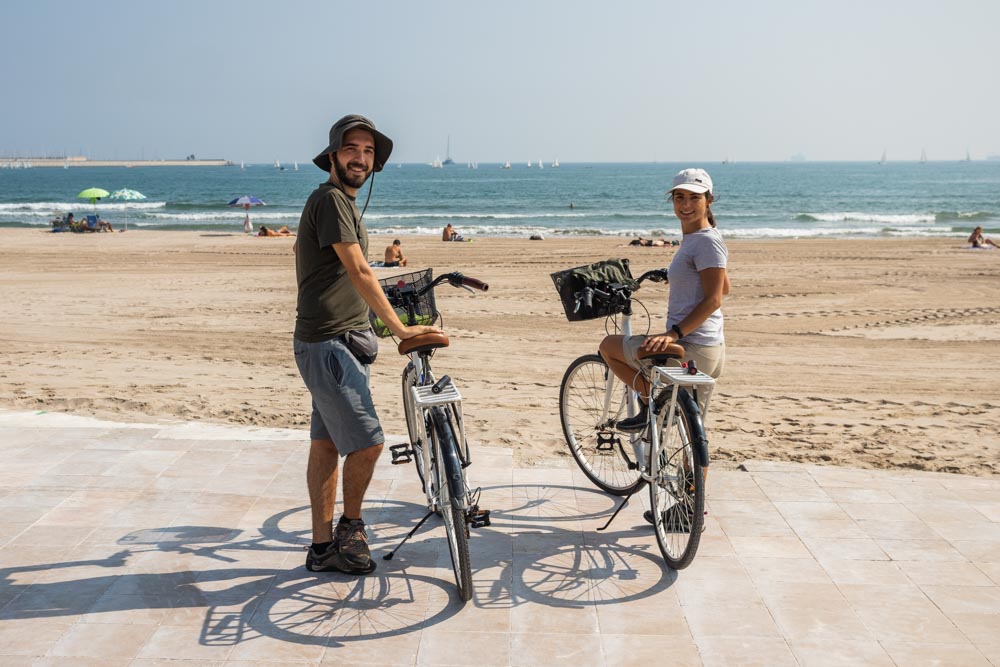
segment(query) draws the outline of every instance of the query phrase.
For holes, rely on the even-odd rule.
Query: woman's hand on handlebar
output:
[[[676,335],[672,330],[665,333],[647,337],[640,348],[641,351],[654,353],[666,351],[669,345],[678,341]]]
[[[431,333],[442,333],[442,329],[438,327],[425,325],[416,325],[412,326],[405,326],[404,329],[396,336],[401,340],[406,340],[419,335]]]

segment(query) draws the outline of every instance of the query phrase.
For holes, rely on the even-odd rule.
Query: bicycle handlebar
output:
[[[588,310],[593,310],[593,301],[595,297],[606,303],[615,303],[624,304],[631,296],[634,291],[638,290],[641,283],[647,280],[654,282],[668,282],[667,269],[655,269],[646,272],[637,279],[635,289],[623,283],[609,283],[600,285],[603,289],[591,286],[585,286],[575,294],[576,300],[575,312],[579,311],[581,306]]]

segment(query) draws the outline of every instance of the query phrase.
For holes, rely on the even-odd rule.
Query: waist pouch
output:
[[[365,330],[350,330],[343,334],[341,338],[347,348],[360,363],[365,365],[369,365],[375,362],[378,354],[378,340],[373,330],[369,328]]]

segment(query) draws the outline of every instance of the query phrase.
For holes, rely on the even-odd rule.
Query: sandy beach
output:
[[[724,305],[729,358],[708,419],[712,454],[721,467],[752,459],[803,461],[871,468],[905,468],[987,475],[1000,474],[1000,304],[1000,251],[964,251],[960,240],[729,240],[733,292]],[[305,428],[310,402],[290,355],[296,290],[291,239],[201,232],[147,232],[77,235],[8,228],[0,232],[0,407],[69,412],[119,420],[191,420]],[[453,346],[439,355],[436,368],[448,372],[462,388],[471,442],[513,448],[518,464],[542,464],[566,456],[558,415],[558,389],[565,367],[577,356],[594,351],[605,329],[602,321],[567,323],[548,274],[555,271],[613,256],[630,257],[634,273],[668,265],[674,249],[621,247],[619,238],[521,239],[480,238],[471,243],[443,244],[434,237],[400,237],[413,269],[458,270],[491,283],[488,294],[477,295],[442,287],[436,295]],[[373,390],[386,432],[406,432],[398,402],[402,359],[388,339],[373,372]],[[662,328],[667,289],[654,286],[639,292],[656,328]],[[371,258],[378,258],[392,237],[372,235]],[[376,269],[380,278],[401,273],[399,269]],[[643,315],[633,321],[643,331]]]

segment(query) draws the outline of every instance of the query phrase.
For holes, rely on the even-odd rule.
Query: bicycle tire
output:
[[[472,585],[471,560],[469,545],[469,526],[466,520],[466,509],[462,503],[465,493],[464,475],[457,449],[454,427],[447,413],[440,406],[432,407],[433,437],[434,441],[437,478],[440,491],[440,511],[444,524],[457,587],[460,599],[465,602],[471,599],[473,590]],[[460,488],[458,497],[456,497],[456,488]]]
[[[422,449],[422,445],[428,429],[424,418],[416,407],[410,388],[416,385],[415,369],[413,363],[409,362],[404,369],[402,376],[402,392],[404,404],[404,417],[406,422],[409,439],[410,447],[413,452],[413,460],[422,485],[424,481],[424,463]]]
[[[610,494],[624,496],[633,493],[644,483],[633,452],[629,434],[619,433],[613,425],[626,416],[628,388],[614,376],[600,355],[591,354],[579,357],[570,364],[565,373],[560,386],[559,410],[564,437],[571,454],[582,471],[597,487]],[[603,422],[603,408],[608,378],[612,378],[612,408]]]
[[[687,402],[677,402],[673,425],[666,424],[666,407],[658,425],[660,435],[659,452],[651,456],[650,464],[652,480],[649,485],[650,503],[657,543],[666,563],[677,571],[690,565],[698,549],[704,524],[705,482],[704,469],[695,450],[700,443],[693,442],[692,434],[702,434],[701,428],[693,428],[694,420],[700,421],[700,415],[689,411]]]

